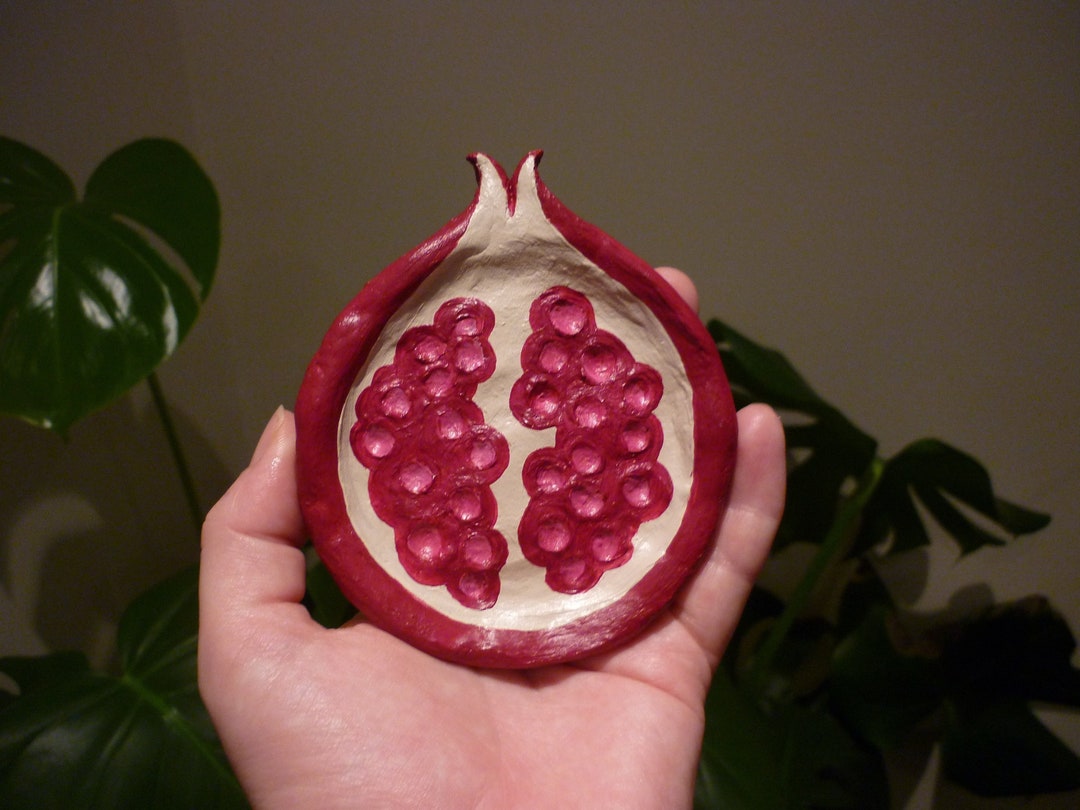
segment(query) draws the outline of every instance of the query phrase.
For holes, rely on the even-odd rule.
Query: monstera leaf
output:
[[[885,750],[902,741],[925,718],[937,712],[942,730],[942,769],[947,778],[982,796],[1024,796],[1080,788],[1080,758],[1050,731],[1035,715],[1031,706],[1080,707],[1080,671],[1070,663],[1077,643],[1064,618],[1042,597],[1030,597],[990,608],[971,618],[930,623],[917,633],[905,628],[897,613],[879,606],[834,650],[828,702],[847,730]]]
[[[855,552],[866,550],[891,537],[890,553],[897,553],[930,544],[930,537],[917,502],[957,544],[964,555],[986,546],[1004,546],[1010,537],[1032,533],[1046,526],[1050,519],[1048,515],[1019,506],[996,495],[986,468],[971,456],[938,440],[924,438],[909,445],[888,461],[879,486],[867,506],[862,529],[855,546]]]
[[[821,543],[833,521],[842,491],[861,475],[874,458],[877,447],[876,441],[857,427],[834,406],[822,399],[779,351],[759,345],[725,323],[714,319],[707,326],[717,344],[738,406],[756,401],[768,403],[784,416],[786,441],[791,458],[784,517],[774,546],[778,551],[793,542]]]
[[[781,353],[757,344],[719,320],[711,320],[708,327],[720,350],[738,406],[757,401],[768,403],[785,416],[785,434],[791,458],[785,514],[774,548],[778,550],[795,541],[820,543],[832,525],[845,494],[875,460],[878,443],[817,394]],[[891,538],[890,554],[927,545],[931,540],[917,504],[921,505],[959,546],[965,555],[986,545],[1004,545],[1009,537],[1034,532],[1048,524],[1049,517],[996,496],[987,471],[976,459],[938,440],[924,439],[911,444],[884,464],[884,471],[865,510],[857,538],[849,554],[860,554]]]
[[[229,768],[196,687],[197,579],[193,570],[163,582],[131,604],[122,618],[118,637],[123,671],[117,676],[92,671],[81,653],[58,653],[41,658],[0,658],[0,670],[17,682],[21,694],[0,707],[0,807],[137,809],[148,808],[244,808],[247,803]]]
[[[188,152],[174,142],[157,139],[140,140],[113,153],[92,173],[81,201],[68,175],[46,156],[16,141],[0,137],[0,411],[61,432],[84,415],[112,401],[150,373],[173,352],[189,330],[213,282],[220,241],[220,211],[213,185]]]
[[[1033,596],[995,607],[968,623],[946,629],[948,642],[941,660],[947,692],[945,728],[942,741],[942,769],[948,777],[981,796],[1029,796],[1037,793],[1080,790],[1080,758],[1044,725],[1031,709],[1034,704],[1080,708],[1080,670],[1072,665],[1077,643],[1064,618],[1042,597]]]
[[[819,709],[789,703],[767,714],[742,691],[721,667],[714,678],[706,703],[707,722],[698,770],[693,807],[697,810],[883,810],[888,807],[888,785],[881,755],[856,742],[834,717]]]

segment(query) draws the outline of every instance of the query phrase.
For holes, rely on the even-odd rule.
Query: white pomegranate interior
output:
[[[505,191],[491,164],[480,157],[481,192],[467,230],[452,253],[391,318],[352,388],[339,425],[339,472],[352,525],[380,566],[427,606],[455,620],[494,629],[545,630],[558,627],[620,600],[662,556],[680,526],[692,479],[694,412],[681,360],[663,328],[650,309],[572,247],[543,216],[530,163],[521,172],[515,214],[508,217]],[[558,284],[585,294],[594,308],[597,327],[618,336],[638,363],[649,365],[663,376],[664,394],[654,413],[663,427],[663,444],[658,460],[670,475],[674,488],[670,504],[660,516],[639,525],[631,558],[621,566],[604,572],[596,586],[574,595],[555,592],[545,581],[545,569],[526,560],[517,543],[517,526],[530,497],[522,485],[522,465],[532,451],[555,444],[555,428],[535,430],[522,426],[510,411],[509,392],[522,373],[520,358],[522,345],[531,332],[528,311],[539,294]],[[507,540],[510,555],[500,573],[501,589],[496,605],[483,611],[463,606],[442,586],[423,585],[413,580],[399,561],[392,528],[374,514],[367,495],[369,472],[356,458],[349,443],[357,396],[370,384],[375,370],[393,361],[397,339],[410,327],[431,324],[441,303],[459,297],[479,298],[495,312],[495,325],[489,339],[497,358],[495,373],[478,387],[474,402],[482,409],[485,421],[507,438],[510,449],[509,468],[491,487],[499,508],[495,527]]]

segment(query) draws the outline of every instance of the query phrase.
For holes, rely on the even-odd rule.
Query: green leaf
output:
[[[860,478],[875,457],[876,442],[847,419],[841,412],[818,395],[780,352],[757,344],[725,323],[714,319],[707,324],[720,352],[737,404],[741,406],[751,402],[763,402],[777,409],[784,419],[790,464],[785,512],[773,547],[778,551],[795,542],[820,543],[832,524],[845,488]]]
[[[89,665],[85,656],[79,652],[59,652],[36,657],[9,657],[0,659],[0,670],[6,673],[16,684],[18,688],[18,694],[0,687],[0,713],[10,705],[20,699],[17,694],[23,695],[59,680],[89,670]]]
[[[747,698],[721,669],[715,677],[706,703],[706,728],[694,800],[696,810],[719,808],[726,810],[803,810],[871,810],[888,807],[888,791],[884,767],[879,754],[856,743],[831,716],[822,711],[793,704],[781,707],[774,715],[766,715]]]
[[[993,607],[973,620],[936,629],[936,636],[942,640],[944,678],[949,692],[966,700],[990,702],[1004,700],[1039,701],[1080,708],[1080,670],[1071,664],[1077,643],[1065,619],[1040,595]]]
[[[715,674],[706,702],[706,725],[695,791],[694,810],[707,810],[711,808],[769,810],[787,808],[784,786],[778,778],[781,769],[777,748],[777,730],[769,721],[735,685],[724,669]]]
[[[75,675],[79,675],[89,670],[89,664],[84,654],[74,651],[63,651],[35,657],[7,657],[0,660],[0,670],[6,673],[17,685],[22,695],[47,687],[56,682]]]
[[[735,629],[728,643],[724,654],[723,663],[729,673],[736,677],[746,671],[761,641],[764,632],[783,613],[784,601],[756,583],[752,588]]]
[[[917,508],[916,498],[966,555],[987,545],[1005,545],[1009,537],[1031,533],[1049,524],[1049,516],[1016,505],[998,497],[994,492],[989,474],[980,462],[969,455],[938,440],[923,439],[908,446],[887,462],[881,483],[867,508],[863,528],[855,545],[855,552],[864,551],[891,537],[890,554],[930,544],[930,537]],[[985,519],[979,524],[961,506]],[[1005,531],[1005,535],[992,531],[993,525]]]
[[[900,743],[918,723],[940,707],[942,699],[939,662],[937,658],[920,649],[914,639],[907,635],[892,612],[883,607],[877,607],[867,614],[862,624],[838,644],[834,651],[829,689],[830,705],[839,718],[862,738],[881,749],[889,749]]]
[[[13,206],[18,210],[33,210],[34,206],[57,206],[75,202],[75,188],[63,170],[50,160],[31,148],[16,141],[0,136],[0,206]]]
[[[140,139],[109,156],[90,177],[83,201],[77,200],[71,181],[54,162],[26,145],[0,137],[0,411],[64,433],[78,419],[118,398],[171,354],[187,334],[213,282],[220,240],[220,209],[211,182],[186,150],[169,140]]]
[[[197,576],[192,570],[156,586],[132,604],[121,619],[120,642],[123,672],[116,677],[94,672],[74,658],[49,656],[35,663],[27,659],[0,659],[0,670],[14,678],[22,689],[20,696],[0,711],[0,807],[141,809],[146,808],[244,808],[248,804],[232,774],[199,696],[196,682]]]
[[[304,602],[312,616],[318,623],[327,628],[339,627],[356,615],[356,610],[341,592],[322,560],[316,558],[308,565]]]
[[[141,225],[160,238],[182,258],[198,282],[200,299],[205,299],[213,282],[220,244],[220,214],[216,193],[209,179],[186,150],[174,142],[161,139],[143,139],[113,153],[94,171],[87,184],[85,202],[87,207],[114,217],[126,217]]]
[[[880,610],[889,611],[895,609],[895,602],[887,585],[875,567],[866,558],[861,558],[856,561],[849,577],[844,581],[835,622],[837,635],[842,638],[861,627],[869,614]]]
[[[777,552],[794,543],[802,542],[819,544],[823,542],[838,515],[838,507],[849,482],[858,479],[855,471],[856,463],[851,463],[836,452],[827,438],[800,440],[806,431],[788,427],[788,448],[795,453],[801,451],[810,453],[804,459],[789,466],[784,514],[774,546]]]
[[[888,783],[883,761],[879,753],[860,744],[826,711],[792,704],[780,717],[784,724],[783,748],[784,780],[788,788],[788,807],[818,810],[887,810],[889,803]]]
[[[1041,597],[1032,597],[992,608],[974,619],[933,625],[920,636],[908,636],[885,608],[875,609],[861,626],[837,647],[830,686],[830,705],[844,724],[882,749],[898,743],[915,724],[942,705],[946,708],[942,745],[945,776],[983,796],[1028,795],[1080,787],[1080,759],[1039,722],[1029,709],[1031,700],[1080,707],[1080,671],[1070,664],[1077,644],[1064,619]]]
[[[1020,701],[1008,701],[972,707],[961,702],[949,701],[946,728],[942,741],[942,771],[947,778],[978,795],[987,797],[1028,796],[1038,794],[1080,789],[1080,759],[1037,719],[1026,704]]]
[[[829,407],[813,390],[784,355],[777,350],[761,346],[721,321],[714,319],[709,321],[708,328],[724,358],[725,369],[732,387],[758,401],[767,401],[781,408],[812,412],[819,412]]]

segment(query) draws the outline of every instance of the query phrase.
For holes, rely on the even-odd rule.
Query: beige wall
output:
[[[305,365],[329,321],[370,276],[466,205],[474,187],[464,155],[479,149],[512,166],[529,148],[544,148],[543,177],[564,202],[653,262],[681,265],[700,283],[703,310],[786,352],[812,383],[892,452],[925,434],[944,438],[987,462],[1003,495],[1054,513],[1053,526],[1007,551],[987,550],[959,562],[948,545],[912,560],[899,589],[936,608],[960,585],[983,582],[998,599],[1049,592],[1080,632],[1080,462],[1077,328],[1080,324],[1080,13],[1069,4],[637,4],[328,3],[178,3],[10,4],[0,11],[0,131],[44,149],[82,180],[108,151],[141,135],[169,135],[191,146],[217,183],[225,211],[224,246],[216,289],[193,335],[161,372],[209,504],[242,465],[275,405],[292,402]],[[102,651],[116,613],[132,594],[194,554],[195,545],[144,394],[77,426],[69,446],[8,419],[0,421],[0,649],[7,654],[74,644]]]

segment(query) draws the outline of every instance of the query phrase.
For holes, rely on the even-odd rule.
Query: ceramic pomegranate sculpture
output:
[[[316,549],[344,593],[367,619],[429,653],[466,665],[524,668],[572,660],[626,642],[668,604],[707,548],[729,491],[736,441],[734,407],[716,348],[697,316],[649,266],[603,232],[577,218],[543,185],[536,171],[540,152],[528,154],[511,178],[485,154],[473,155],[479,188],[471,205],[439,232],[381,272],[349,304],[330,329],[307,371],[296,405],[299,489],[303,514]]]

